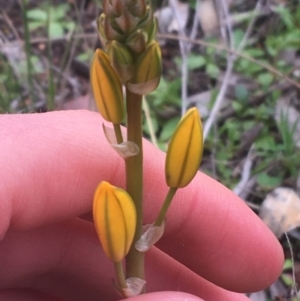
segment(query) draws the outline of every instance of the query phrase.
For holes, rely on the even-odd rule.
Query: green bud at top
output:
[[[101,22],[98,22],[99,33],[101,37],[101,40],[116,41],[124,43],[129,36],[138,30],[143,32],[147,36],[146,40],[146,44],[150,43],[156,31],[156,21],[154,20],[153,13],[151,6],[146,4],[146,0],[104,0],[103,5],[103,13],[101,19],[100,17]],[[135,48],[141,48],[140,45]],[[130,48],[134,49],[131,44]],[[141,52],[133,50],[137,53]],[[140,40],[137,42],[141,44]]]
[[[114,40],[121,41],[125,40],[125,37],[122,32],[118,27],[114,20],[112,21],[106,16],[105,15],[103,24],[105,36],[107,40],[113,41]]]
[[[146,11],[146,1],[144,0],[141,0],[137,1],[133,1],[133,3],[130,8],[130,11],[132,15],[137,17],[142,18],[144,15]]]
[[[144,16],[141,18],[139,23],[138,26],[139,29],[142,29],[146,31],[151,27],[154,22],[153,11],[150,5],[149,4],[146,8],[146,10]]]
[[[133,72],[134,64],[132,55],[130,51],[127,46],[116,41],[114,41],[109,44],[108,49],[108,54],[112,65],[120,76],[121,80],[125,82],[131,79]]]
[[[97,20],[97,25],[99,36],[102,46],[106,49],[107,42],[108,42],[106,37],[104,28],[105,14],[101,14]]]
[[[156,17],[155,19],[154,17],[153,22],[151,22],[147,28],[148,42],[149,43],[154,39],[157,33],[158,23],[158,21]]]
[[[134,53],[139,54],[140,54],[145,51],[148,40],[148,37],[146,33],[139,29],[131,34],[126,40],[126,44]]]
[[[112,17],[121,15],[123,10],[125,6],[124,1],[108,0],[104,0],[102,1],[103,11],[109,18]]]
[[[138,24],[140,20],[140,18],[133,16],[128,10],[124,9],[124,10],[120,16],[114,18],[114,22],[118,25],[119,31],[120,29],[125,36],[126,36],[132,32],[136,27]]]

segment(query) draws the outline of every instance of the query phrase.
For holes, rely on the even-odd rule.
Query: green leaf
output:
[[[201,67],[205,66],[206,62],[206,60],[204,56],[192,54],[188,57],[187,62],[188,71],[189,70],[194,70]],[[180,57],[175,57],[175,59],[174,60],[178,68],[180,68],[182,64],[182,58]]]
[[[245,34],[245,32],[240,29],[237,29],[233,31],[234,47],[234,48],[238,48],[238,47],[243,39],[243,38]]]
[[[171,137],[173,135],[174,131],[176,128],[180,120],[180,116],[177,116],[167,121],[164,126],[160,135],[160,140],[164,141],[168,141]]]
[[[293,263],[291,259],[287,259],[284,261],[283,270],[292,269],[293,265]]]
[[[217,65],[209,63],[208,65],[207,63],[206,70],[207,73],[210,77],[215,78],[217,77],[219,73],[219,69]]]
[[[46,22],[47,20],[47,14],[44,10],[38,9],[34,9],[27,11],[27,18],[37,21],[41,21]]]
[[[247,50],[246,49],[245,53],[254,58],[264,57],[265,53],[264,55],[264,51],[258,48],[251,48]]]
[[[281,274],[281,278],[285,285],[288,286],[292,286],[294,282],[293,283],[293,279],[291,275],[285,274],[283,274],[285,273]]]
[[[271,84],[274,78],[272,74],[268,73],[263,73],[259,74],[259,75],[257,79],[262,86],[266,88],[267,87]]]
[[[188,59],[188,70],[192,70],[203,67],[206,63],[206,59],[203,56],[199,55],[190,55]]]
[[[64,22],[63,25],[63,27],[67,29],[68,31],[72,31],[74,30],[76,26],[75,22]]]
[[[89,62],[91,55],[89,52],[85,52],[78,54],[76,57],[76,59],[82,62]]]
[[[275,151],[276,147],[276,145],[274,139],[271,135],[267,135],[262,137],[257,140],[256,140],[255,144],[255,148],[258,150],[271,151]]]
[[[40,27],[42,27],[46,25],[46,24],[40,21],[31,21],[30,23],[29,21],[28,27],[29,25],[29,30],[32,31],[38,29]]]
[[[58,38],[63,36],[64,34],[64,30],[61,24],[56,22],[54,23],[50,23],[49,28],[49,37],[52,38]]]
[[[232,155],[233,154],[226,151],[221,150],[216,153],[216,157],[217,167],[218,174],[220,174],[220,178],[226,180],[231,178],[232,176],[232,167],[231,169],[228,165],[229,160]]]
[[[52,7],[51,10],[51,14],[53,18],[53,20],[56,20],[65,19],[66,14],[70,7],[67,3],[63,4],[62,4],[56,7]]]
[[[39,58],[36,56],[31,56],[31,60],[32,64],[34,67],[34,73],[39,74],[45,72],[45,69],[44,69],[42,64],[40,58]]]
[[[294,26],[293,18],[290,12],[286,7],[282,6],[276,6],[275,8],[274,6],[274,11],[278,13],[280,15],[281,19],[284,23],[288,29],[292,30]]]
[[[248,99],[249,95],[249,93],[247,89],[244,85],[238,84],[235,88],[235,95],[238,101],[239,100],[241,101],[244,102]]]
[[[270,190],[275,188],[279,186],[280,185],[282,181],[282,177],[278,176],[271,176],[264,172],[263,172],[257,175],[257,182],[262,188]]]
[[[241,112],[242,108],[243,110],[243,104],[242,106],[241,102],[236,101],[232,101],[232,106],[236,113],[237,111],[237,113]]]

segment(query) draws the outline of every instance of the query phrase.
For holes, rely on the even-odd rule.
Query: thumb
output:
[[[180,292],[164,291],[166,292],[155,292],[151,293],[143,294],[133,297],[130,298],[130,301],[204,301],[204,300],[195,296],[191,294]],[[127,299],[122,300],[125,301],[129,299]]]

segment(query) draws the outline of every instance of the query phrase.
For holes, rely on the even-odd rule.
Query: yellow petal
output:
[[[97,49],[94,56],[92,63],[91,70],[91,80],[92,88],[95,100],[97,106],[99,111],[103,118],[110,122],[117,124],[122,122],[124,115],[125,110],[124,106],[122,86],[119,78],[117,74],[111,65],[108,57],[106,53],[99,49]]]
[[[95,227],[103,249],[107,257],[114,262],[120,262],[127,254],[131,245],[135,233],[136,223],[136,212],[134,204],[131,198],[127,192],[121,189],[111,185],[107,182],[101,182],[97,188],[95,193],[93,205],[93,214]]]
[[[192,108],[183,116],[172,137],[169,144],[166,158],[165,171],[166,181],[168,186],[174,188],[179,188],[187,186],[195,175],[199,167],[202,158],[203,146],[203,136],[202,125],[199,113],[196,108]]]

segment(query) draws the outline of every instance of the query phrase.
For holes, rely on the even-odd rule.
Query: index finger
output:
[[[124,188],[124,162],[110,147],[103,137],[101,126],[102,121],[98,114],[84,111],[58,112],[41,114],[15,115],[2,115],[0,119],[0,139],[1,143],[0,158],[1,191],[0,232],[3,236],[9,227],[17,229],[27,229],[77,216],[90,211],[93,193],[100,180],[105,180]],[[172,203],[167,219],[167,226],[165,235],[158,246],[195,272],[218,285],[231,290],[244,291],[258,290],[274,281],[280,271],[283,258],[281,248],[277,241],[260,220],[247,208],[243,202],[225,187],[200,172],[188,187],[179,191]],[[145,222],[153,222],[157,214],[167,190],[164,180],[164,154],[156,149],[149,143],[144,142],[145,156],[144,162],[145,170]]]

